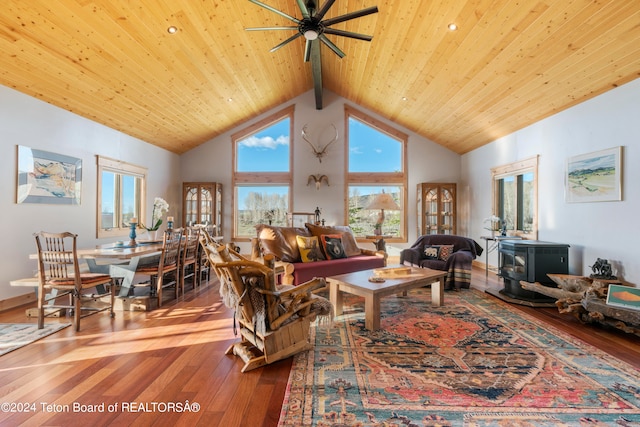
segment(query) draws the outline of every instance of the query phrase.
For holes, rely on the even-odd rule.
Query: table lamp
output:
[[[366,209],[371,210],[380,209],[380,212],[376,221],[374,232],[375,235],[382,235],[382,226],[384,222],[385,218],[384,210],[401,210],[400,206],[397,204],[391,195],[384,192],[384,189],[380,194],[376,195],[372,202],[368,205]]]

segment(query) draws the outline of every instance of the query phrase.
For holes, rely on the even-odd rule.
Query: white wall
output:
[[[618,276],[637,285],[640,284],[640,265],[637,248],[640,232],[636,219],[640,206],[640,170],[637,166],[640,162],[640,78],[632,82],[546,119],[462,156],[462,180],[465,190],[462,204],[468,206],[466,218],[467,234],[480,242],[479,238],[487,233],[483,228],[483,219],[491,215],[491,167],[539,155],[539,191],[538,210],[539,240],[570,244],[570,274],[591,274],[590,267],[598,257],[608,259]],[[570,157],[616,146],[623,146],[623,200],[615,202],[581,203],[565,203],[564,198],[565,161]],[[497,266],[497,255],[492,253],[488,263]]]
[[[231,163],[232,149],[231,134],[291,105],[295,105],[293,142],[294,164],[294,193],[292,210],[298,212],[313,212],[317,206],[322,209],[322,217],[328,225],[344,224],[344,133],[344,106],[347,104],[409,135],[408,150],[409,163],[408,206],[408,244],[393,244],[399,247],[405,247],[416,240],[416,218],[415,214],[416,184],[424,181],[443,182],[458,182],[460,175],[460,156],[448,150],[334,94],[325,89],[324,96],[325,104],[323,110],[316,110],[312,91],[307,92],[289,102],[275,108],[239,127],[233,129],[182,155],[181,160],[181,175],[183,181],[212,181],[223,183],[224,213],[224,223],[223,236],[231,236],[231,178],[233,167]],[[309,134],[320,134],[321,141],[329,141],[332,130],[331,123],[338,128],[340,139],[329,148],[328,155],[319,163],[308,144],[301,137],[301,129],[308,123]],[[331,185],[316,191],[315,186],[307,186],[308,176],[317,173],[326,174]],[[245,250],[248,245],[240,243]]]
[[[106,242],[96,239],[96,191],[97,173],[96,154],[148,167],[147,206],[151,206],[155,196],[166,198],[173,211],[180,203],[179,156],[16,91],[0,85],[0,149],[3,154],[0,158],[0,203],[0,220],[3,232],[3,243],[0,247],[0,300],[31,292],[31,289],[13,288],[8,284],[12,280],[32,276],[37,268],[36,262],[29,259],[29,254],[35,253],[35,243],[33,233],[39,231],[70,231],[79,235],[79,247],[87,247]],[[16,203],[17,159],[17,145],[81,158],[83,172],[81,205],[77,206]]]

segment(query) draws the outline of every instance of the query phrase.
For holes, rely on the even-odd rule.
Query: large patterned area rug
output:
[[[69,326],[71,323],[53,323],[47,324],[45,323],[44,329],[38,329],[36,324],[0,324],[0,355],[2,355],[31,343],[54,333]]]
[[[474,290],[446,294],[444,307],[431,307],[429,289],[421,289],[404,296],[383,298],[381,329],[372,333],[364,329],[363,300],[354,296],[347,297],[346,315],[338,317],[333,328],[313,327],[315,349],[295,356],[280,419],[279,426],[511,426],[640,426],[640,371],[552,327],[543,324],[497,299]]]

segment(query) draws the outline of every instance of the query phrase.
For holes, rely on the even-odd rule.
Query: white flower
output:
[[[153,231],[158,230],[162,222],[162,217],[163,213],[168,211],[169,205],[165,200],[157,196],[154,200],[154,204],[153,206],[151,227],[142,226],[149,231]]]
[[[486,218],[483,220],[484,224],[489,223],[489,226],[484,227],[485,229],[493,231],[499,231],[503,223],[503,220],[499,217],[495,215],[490,216],[492,217]]]

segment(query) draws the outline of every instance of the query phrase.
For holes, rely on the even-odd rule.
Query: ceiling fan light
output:
[[[310,40],[316,40],[318,37],[318,33],[314,30],[311,29],[304,31],[303,36],[304,34],[305,39]]]

